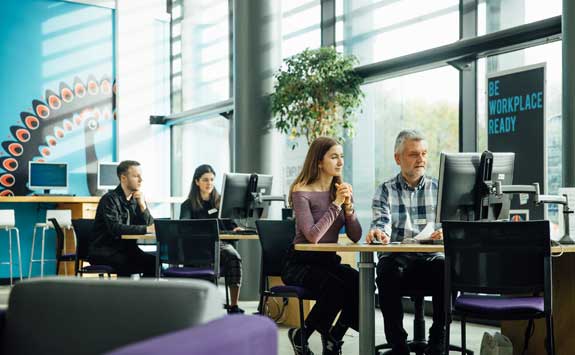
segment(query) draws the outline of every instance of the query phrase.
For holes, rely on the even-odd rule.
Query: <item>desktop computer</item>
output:
[[[28,186],[30,190],[43,190],[43,194],[50,195],[70,195],[68,194],[55,194],[49,192],[54,189],[61,190],[68,190],[68,165],[65,163],[57,163],[37,162],[29,161],[29,175]],[[43,195],[41,193],[35,195]]]
[[[505,220],[509,219],[510,195],[493,196],[488,190],[490,184],[498,182],[504,185],[512,185],[513,181],[514,161],[515,153],[493,153],[489,152],[479,153],[442,153],[440,159],[439,187],[436,214],[436,223],[440,223],[446,220],[463,221],[486,220]]]

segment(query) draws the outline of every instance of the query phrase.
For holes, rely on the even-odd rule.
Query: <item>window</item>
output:
[[[562,183],[562,156],[561,152],[562,126],[562,45],[560,41],[483,59],[478,60],[478,151],[487,150],[486,103],[486,75],[492,73],[539,63],[546,63],[546,95],[545,100],[546,126],[547,182],[545,193],[556,194]],[[552,235],[558,236],[558,221],[557,206],[548,204],[548,216],[553,225]]]
[[[363,105],[363,112],[357,123],[357,134],[351,145],[351,154],[346,151],[346,170],[344,176],[346,181],[351,181],[354,187],[354,197],[356,201],[356,209],[363,227],[368,229],[371,219],[371,202],[375,189],[378,185],[399,173],[399,169],[394,160],[394,145],[397,134],[403,129],[412,128],[419,129],[426,137],[429,149],[427,175],[438,178],[439,156],[440,151],[458,152],[458,134],[459,120],[458,116],[459,78],[457,70],[448,66],[436,69],[404,76],[367,85],[363,88],[366,95]]]
[[[562,11],[562,0],[550,0],[546,1],[536,0],[480,0],[478,6],[478,34],[482,35],[517,26],[533,22],[560,15]]]
[[[228,172],[230,167],[229,140],[229,120],[219,116],[210,119],[195,121],[185,124],[173,127],[174,142],[181,142],[177,145],[173,144],[173,152],[174,166],[182,170],[174,173],[179,175],[179,185],[174,187],[176,196],[187,196],[192,182],[194,170],[201,164],[210,164],[216,172],[215,186],[219,190],[221,189],[223,173]]]
[[[183,111],[230,99],[230,71],[231,61],[230,44],[231,34],[228,0],[181,0],[174,3],[172,10],[173,25],[172,30],[173,90],[181,95],[181,107],[174,106],[175,111]]]
[[[375,0],[336,0],[336,40],[338,45],[342,44],[346,52],[354,54],[360,59],[360,64],[364,65],[424,50],[457,41],[459,37],[459,0],[438,0],[430,1],[408,0],[391,1]]]

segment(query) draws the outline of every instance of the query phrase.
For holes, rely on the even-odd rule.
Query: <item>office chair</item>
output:
[[[268,277],[273,276],[281,276],[285,256],[291,247],[295,234],[295,222],[292,220],[257,220],[256,225],[262,252],[262,257],[260,275],[260,301],[259,308],[260,314],[264,314],[265,305],[269,297],[297,297],[299,304],[300,328],[304,329],[305,325],[303,306],[303,300],[315,300],[316,298],[314,294],[302,287],[286,285],[280,286],[268,287]],[[301,344],[305,350],[307,342],[304,336],[304,332],[300,332],[301,336]]]
[[[547,331],[546,348],[548,354],[554,354],[554,343],[552,317],[551,266],[549,221],[511,222],[446,222],[442,223],[444,236],[445,254],[445,303],[447,331],[446,337],[449,341],[449,329],[452,313],[461,316],[461,324],[462,350],[466,347],[465,323],[467,317],[501,320],[529,320],[523,347],[527,349],[533,320],[537,318],[545,318]],[[460,293],[454,300],[450,295]]]
[[[76,237],[76,248],[75,269],[76,275],[81,277],[85,274],[98,274],[102,279],[105,273],[109,277],[117,272],[112,266],[99,264],[91,264],[84,267],[84,262],[89,260],[89,247],[94,238],[93,228],[94,220],[90,219],[74,219],[72,222]]]

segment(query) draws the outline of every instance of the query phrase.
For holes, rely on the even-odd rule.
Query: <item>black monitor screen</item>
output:
[[[117,175],[117,169],[118,163],[99,163],[98,172],[98,189],[114,189],[120,182]]]
[[[260,192],[264,195],[269,195],[271,192],[272,181],[273,179],[271,175],[231,173],[225,173],[223,179],[223,186],[221,192],[221,200],[218,218],[231,218],[235,219],[252,217],[257,218],[265,217],[267,212],[267,206],[269,206],[269,202],[265,202],[261,204],[252,204],[252,193]]]
[[[29,188],[32,189],[68,188],[67,163],[52,163],[30,162],[29,167]]]
[[[447,220],[457,220],[461,221],[476,220],[475,209],[475,189],[476,179],[481,160],[481,153],[441,153],[438,199],[436,218],[437,223]],[[513,184],[514,153],[493,153],[492,181],[500,181],[502,185],[509,185]],[[504,195],[501,199],[500,209],[494,214],[490,214],[492,219],[508,219],[510,200],[509,196]]]

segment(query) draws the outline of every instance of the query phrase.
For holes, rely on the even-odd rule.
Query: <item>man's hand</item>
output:
[[[132,193],[132,196],[136,201],[142,212],[145,211],[146,207],[146,205],[143,193],[139,190]]]
[[[235,232],[244,231],[244,228],[240,227],[241,226],[237,226],[231,231]]]
[[[443,234],[442,229],[438,229],[431,234],[430,238],[433,240],[442,240],[443,238]]]
[[[382,242],[382,244],[388,244],[390,241],[390,237],[385,233],[381,230],[377,228],[374,228],[369,231],[366,237],[366,242],[370,244],[373,240],[377,240]]]
[[[152,224],[146,227],[146,233],[149,234],[154,234],[155,232],[155,226],[156,225]]]

